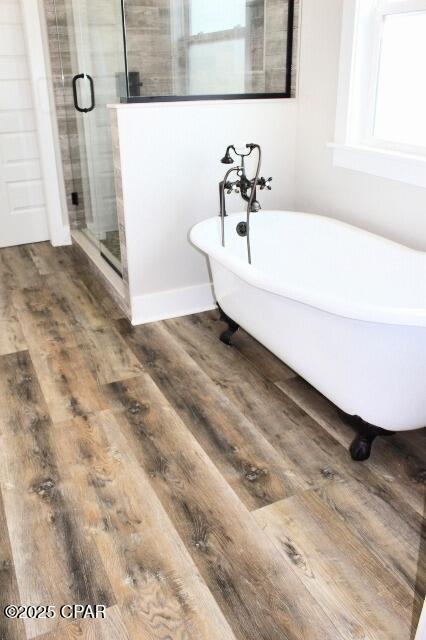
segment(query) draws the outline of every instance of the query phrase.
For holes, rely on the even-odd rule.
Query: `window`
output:
[[[335,164],[426,187],[426,0],[345,0],[343,24],[337,121],[336,127]]]
[[[213,3],[196,0],[191,0],[188,4],[189,20],[189,34],[187,38],[187,81],[189,85],[188,91],[192,95],[212,95],[216,93],[219,87],[224,94],[244,94],[246,90],[245,75],[247,63],[246,58],[246,40],[251,28],[246,28],[247,15],[246,0],[217,0]]]
[[[229,0],[215,0],[215,2],[205,2],[198,0],[191,0],[190,5],[190,31],[192,36],[201,33],[208,33],[224,31],[232,29],[236,27],[245,27],[246,23],[246,0],[234,0],[230,3]]]
[[[377,36],[380,43],[379,49],[378,72],[373,81],[377,89],[374,114],[372,124],[372,135],[376,142],[391,147],[419,153],[426,153],[426,77],[425,73],[426,57],[426,2],[398,2],[387,0],[379,10],[379,26]]]

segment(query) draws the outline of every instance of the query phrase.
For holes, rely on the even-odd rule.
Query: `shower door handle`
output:
[[[83,74],[78,74],[73,77],[72,82],[74,104],[74,106],[77,111],[81,113],[87,113],[87,109],[81,108],[78,103],[77,84],[78,80],[83,79],[84,79],[85,75]]]
[[[94,84],[93,79],[90,75],[81,73],[83,74],[78,74],[73,77],[72,82],[74,106],[77,111],[81,113],[88,113],[92,111],[95,107],[95,99]],[[80,107],[78,102],[77,83],[80,80],[85,78],[86,76],[89,80],[90,86],[91,100],[91,104],[89,108],[84,108]]]

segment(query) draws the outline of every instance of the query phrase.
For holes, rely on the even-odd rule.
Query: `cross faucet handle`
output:
[[[272,188],[270,185],[270,181],[271,183],[273,179],[274,178],[270,177],[267,179],[263,177],[262,177],[258,180],[258,184],[260,188],[260,190],[264,190],[266,188],[269,190],[273,189]]]

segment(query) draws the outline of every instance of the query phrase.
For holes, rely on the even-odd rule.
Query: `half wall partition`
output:
[[[82,231],[105,260],[121,275],[123,268],[124,231],[118,221],[114,178],[113,145],[107,105],[112,103],[240,98],[283,98],[292,96],[292,56],[296,1],[287,0],[44,0],[45,4],[66,186],[72,228]]]

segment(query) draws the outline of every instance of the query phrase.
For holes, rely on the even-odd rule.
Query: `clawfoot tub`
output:
[[[229,327],[222,337],[229,345],[232,334],[240,325],[337,406],[358,433],[350,449],[353,460],[364,460],[369,457],[372,443],[377,435],[390,435],[394,432],[426,426],[426,254],[419,252],[333,219],[318,215],[280,211],[263,211],[251,215],[252,265],[247,264],[246,239],[237,234],[236,225],[246,218],[244,213],[227,216],[225,223],[225,247],[221,246],[220,218],[215,217],[197,224],[190,232],[191,242],[209,256],[216,298]]]

